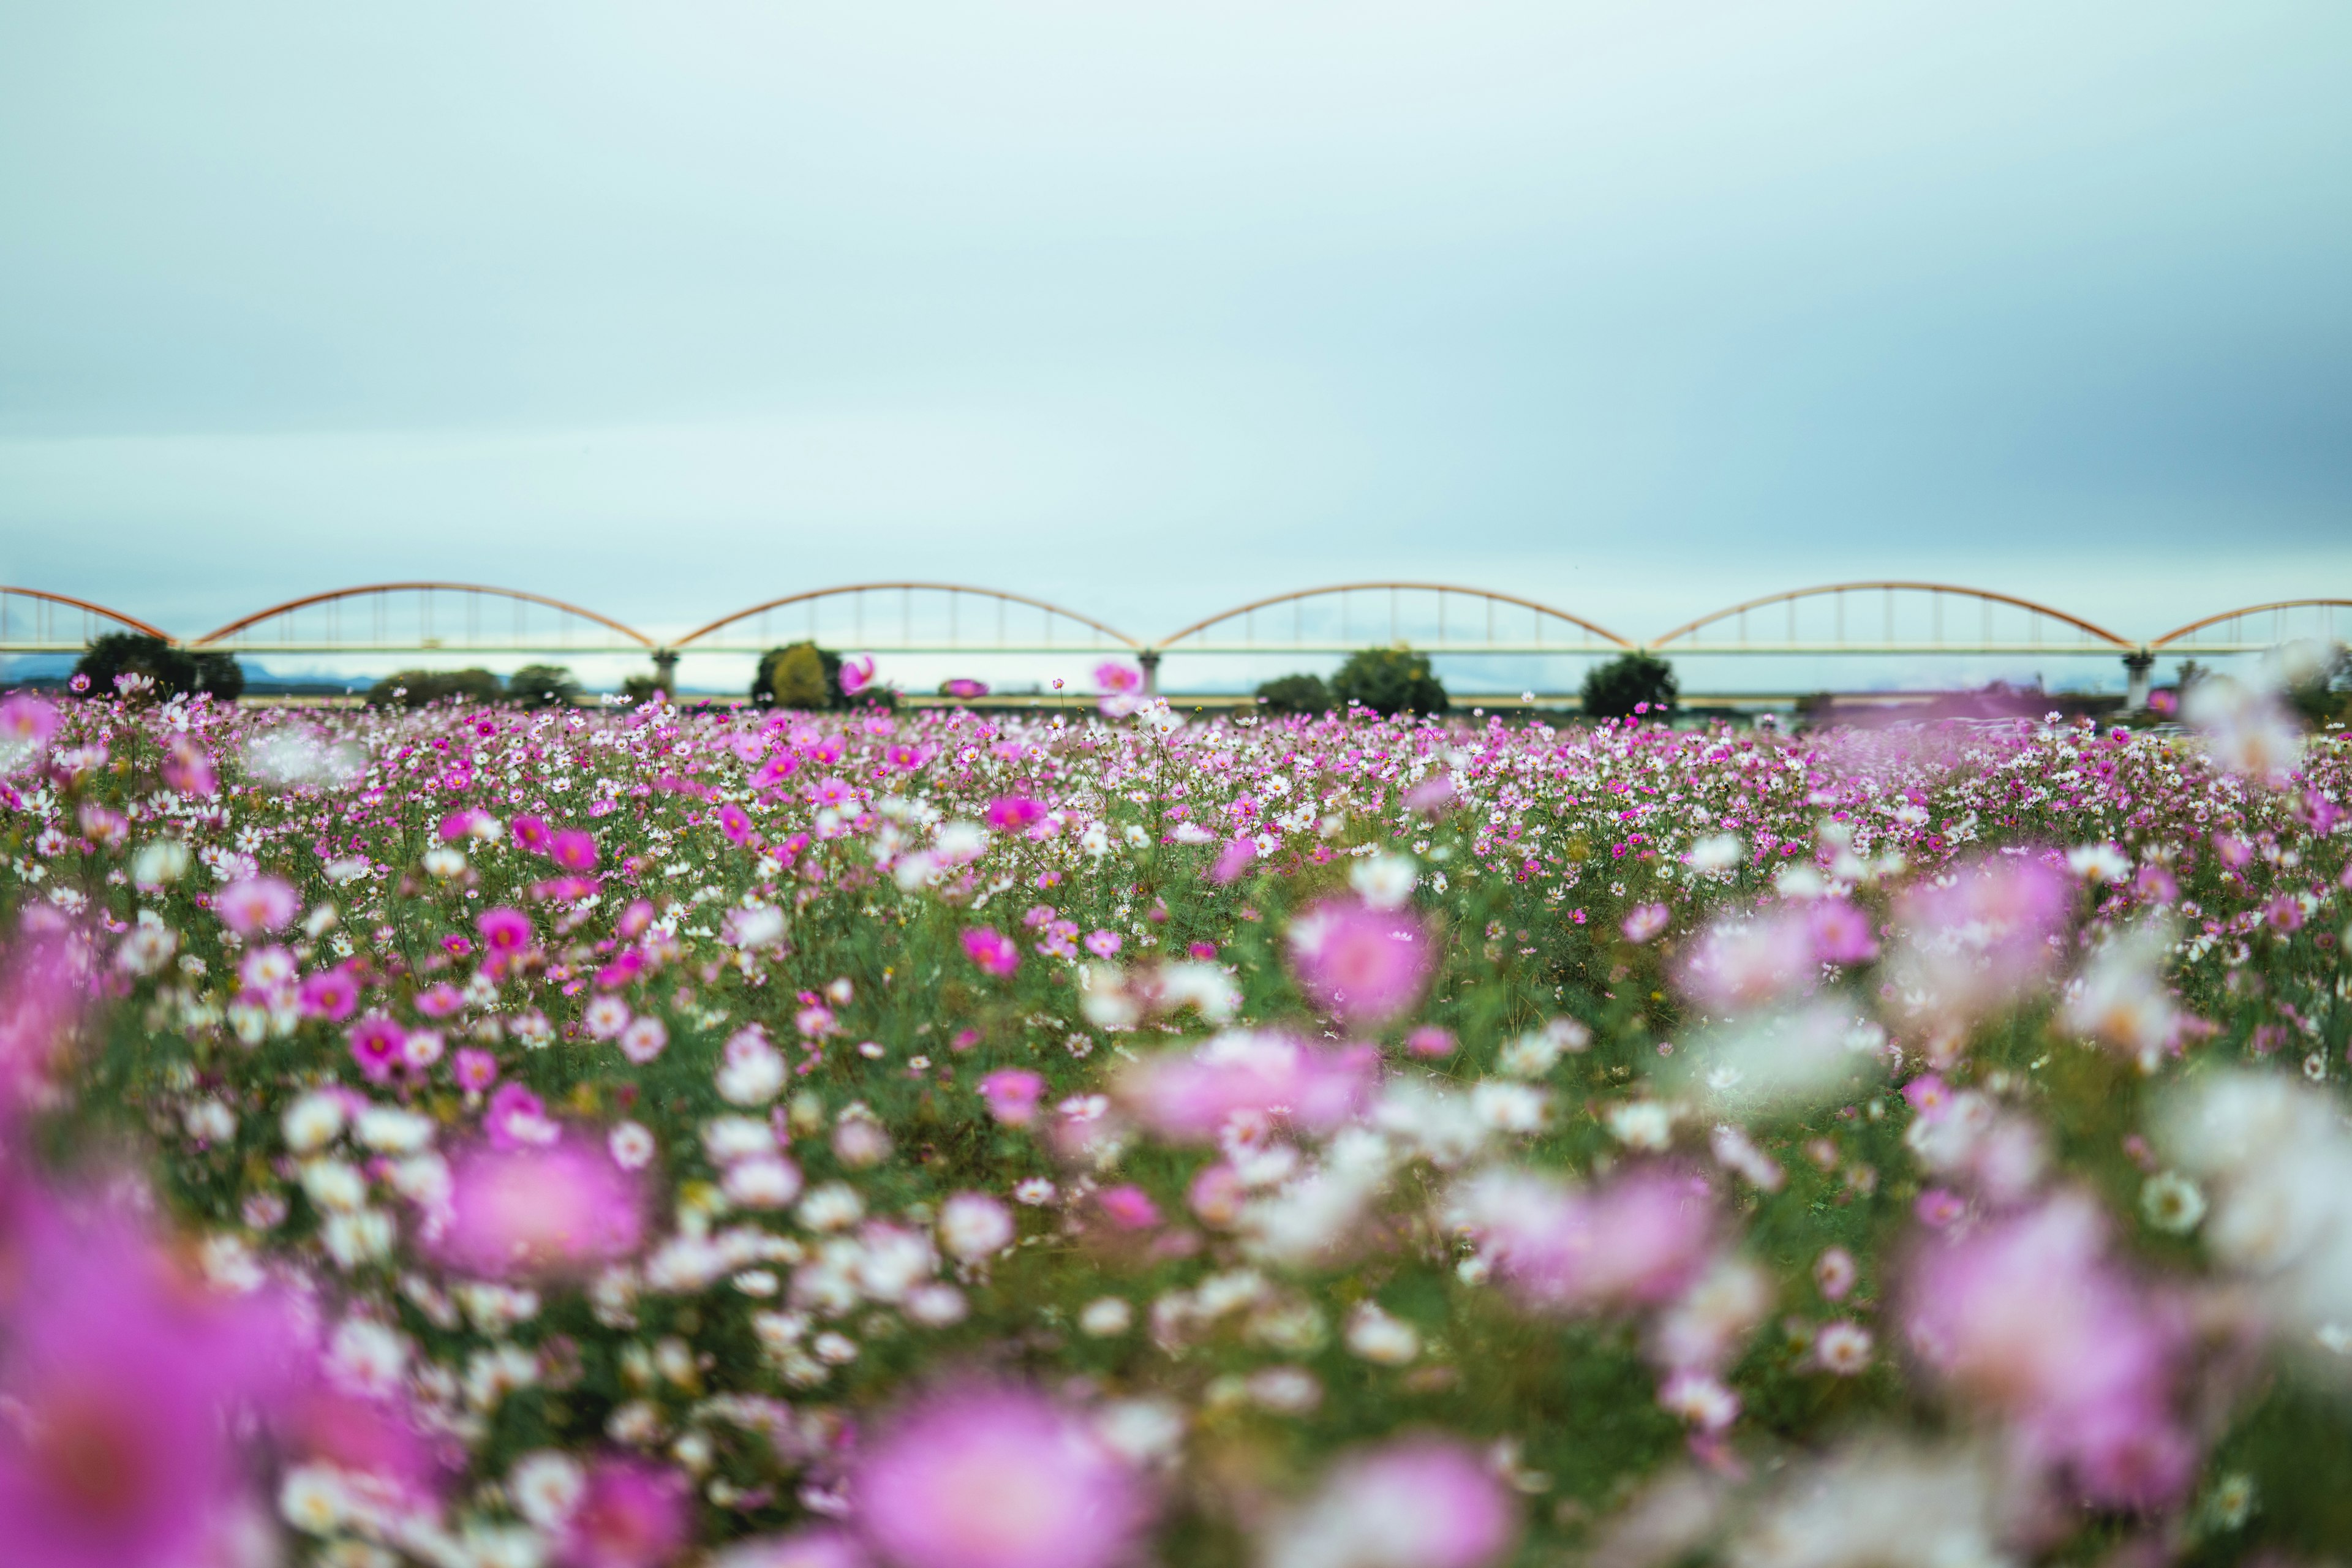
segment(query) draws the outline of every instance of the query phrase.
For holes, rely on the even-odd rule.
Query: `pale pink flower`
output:
[[[1465,1445],[1437,1436],[1409,1436],[1343,1457],[1333,1465],[1307,1502],[1275,1523],[1265,1559],[1275,1568],[1327,1564],[1336,1568],[1483,1568],[1502,1561],[1517,1542],[1520,1528],[1518,1505],[1490,1467]]]
[[[1423,991],[1436,958],[1429,932],[1412,910],[1375,910],[1353,900],[1318,904],[1292,922],[1288,934],[1291,963],[1302,988],[1345,1023],[1379,1025],[1412,1005]]]
[[[1944,1020],[1961,1022],[2011,1005],[2050,973],[2059,955],[2051,940],[2064,931],[2074,902],[2074,889],[2066,875],[2035,858],[1990,857],[1954,868],[1950,881],[1915,887],[1898,903],[1895,918],[1903,941],[1893,961],[1898,984],[1927,993]]]
[[[1638,906],[1625,916],[1621,928],[1626,940],[1636,944],[1645,944],[1665,931],[1671,922],[1671,912],[1664,904],[1653,902]]]
[[[1644,1166],[1626,1171],[1598,1190],[1578,1190],[1530,1173],[1495,1173],[1475,1179],[1456,1195],[1454,1217],[1478,1243],[1500,1283],[1532,1309],[1572,1311],[1659,1304],[1676,1297],[1696,1279],[1710,1256],[1717,1228],[1717,1208],[1701,1182],[1672,1167]]]
[[[501,1151],[479,1146],[451,1161],[449,1208],[445,1222],[428,1244],[445,1265],[478,1278],[561,1278],[580,1275],[635,1252],[644,1237],[644,1198],[636,1182],[606,1155],[571,1139],[551,1144]]]
[[[1019,1388],[970,1385],[932,1395],[901,1413],[859,1459],[850,1482],[858,1529],[895,1568],[1112,1568],[1127,1560],[1151,1513],[1151,1498],[1136,1471],[1096,1438],[1086,1422],[1040,1395]]]
[[[1815,969],[1813,937],[1807,915],[1801,910],[1782,909],[1746,919],[1733,918],[1717,921],[1687,950],[1677,977],[1678,987],[1689,997],[1717,1009],[1742,1010],[1770,1003],[1808,984]]]
[[[690,1480],[680,1472],[632,1458],[606,1457],[590,1468],[583,1492],[565,1522],[558,1542],[557,1561],[566,1568],[662,1568],[680,1557],[691,1539],[693,1497]]]
[[[1134,1064],[1119,1076],[1118,1095],[1139,1121],[1168,1139],[1210,1142],[1238,1115],[1277,1120],[1308,1132],[1328,1132],[1362,1108],[1378,1073],[1378,1052],[1370,1046],[1327,1047],[1275,1032],[1232,1030],[1190,1051],[1161,1052]]]
[[[215,896],[214,908],[224,923],[242,936],[280,930],[291,922],[299,911],[299,901],[293,889],[280,879],[258,875],[232,882]]]

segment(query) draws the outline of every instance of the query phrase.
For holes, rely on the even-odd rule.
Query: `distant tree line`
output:
[[[1433,714],[1447,712],[1450,700],[1427,655],[1400,647],[1364,649],[1351,655],[1329,680],[1314,674],[1291,674],[1260,684],[1255,694],[1262,709],[1276,714],[1319,714],[1353,704],[1390,717],[1402,712]],[[1581,689],[1582,711],[1591,718],[1617,719],[1642,713],[1671,714],[1678,701],[1678,682],[1670,663],[1646,652],[1633,651],[1588,671]]]
[[[142,677],[152,684],[145,689],[158,700],[203,691],[222,701],[234,701],[244,690],[245,676],[234,655],[216,651],[189,652],[152,636],[118,631],[95,637],[77,663],[74,673],[86,683],[79,689],[85,697],[111,697],[117,694],[119,676]]]
[[[503,702],[532,710],[572,706],[583,690],[568,668],[550,665],[529,665],[518,669],[503,680],[492,671],[478,668],[447,670],[412,669],[396,672],[375,682],[365,696],[370,706],[398,706],[413,709],[451,700],[487,705]]]

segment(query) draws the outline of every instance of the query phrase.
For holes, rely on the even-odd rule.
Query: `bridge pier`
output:
[[[656,683],[663,692],[675,697],[677,690],[675,674],[679,657],[677,649],[667,647],[660,647],[654,649],[651,655]]]
[[[1158,671],[1161,657],[1160,651],[1156,648],[1146,648],[1139,651],[1137,657],[1143,675],[1143,691],[1147,696],[1158,694]]]
[[[2128,679],[2126,712],[2138,712],[2146,710],[2148,706],[2151,692],[2152,672],[2157,660],[2155,655],[2145,647],[2123,657]]]

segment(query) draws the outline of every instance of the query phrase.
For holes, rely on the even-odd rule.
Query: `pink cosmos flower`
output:
[[[1103,1189],[1095,1194],[1095,1205],[1097,1211],[1109,1225],[1118,1230],[1138,1231],[1150,1229],[1159,1225],[1162,1216],[1157,1205],[1141,1188],[1131,1184],[1123,1184]]]
[[[740,846],[747,844],[753,837],[754,826],[751,817],[739,805],[727,803],[720,806],[718,816],[722,834],[731,842]]]
[[[217,777],[211,759],[184,736],[173,740],[167,750],[161,772],[167,787],[190,796],[211,797],[218,792]]]
[[[452,1064],[452,1076],[460,1088],[469,1092],[487,1090],[498,1079],[499,1070],[496,1057],[490,1052],[476,1047],[465,1047],[456,1052]]]
[[[1803,985],[1814,970],[1813,941],[1809,920],[1801,910],[1783,908],[1748,919],[1728,918],[1717,921],[1688,949],[1677,976],[1677,986],[1688,996],[1710,1007],[1738,1011],[1769,1003]]]
[[[1454,1204],[1457,1222],[1478,1239],[1499,1280],[1526,1305],[1538,1310],[1572,1311],[1657,1304],[1679,1295],[1700,1273],[1712,1251],[1717,1226],[1716,1205],[1691,1174],[1671,1167],[1650,1166],[1629,1170],[1597,1190],[1577,1190],[1532,1175],[1498,1173],[1474,1180]]]
[[[483,911],[476,920],[476,929],[482,937],[486,952],[491,958],[500,960],[509,959],[528,950],[532,943],[533,929],[530,917],[520,910],[506,906],[496,906]]]
[[[984,819],[989,826],[1003,831],[1015,831],[1031,826],[1045,815],[1045,809],[1041,803],[1027,795],[1009,795],[993,799],[986,809]]]
[[[438,837],[444,843],[456,844],[474,835],[478,827],[487,824],[491,833],[495,834],[495,826],[487,813],[475,808],[467,808],[446,814],[440,821],[437,829]]]
[[[1846,966],[1869,962],[1878,957],[1879,947],[1868,915],[1843,899],[1823,899],[1812,904],[1807,913],[1815,962]]]
[[[563,869],[578,874],[583,874],[593,869],[598,862],[598,847],[593,836],[582,829],[569,828],[555,833],[551,839],[548,851],[551,859]]]
[[[1236,837],[1227,844],[1207,872],[1209,879],[1217,886],[1227,886],[1239,879],[1257,858],[1257,848],[1255,841],[1246,836]]]
[[[1193,1050],[1159,1053],[1130,1066],[1118,1079],[1119,1098],[1140,1121],[1164,1137],[1183,1142],[1213,1142],[1235,1116],[1275,1118],[1310,1133],[1328,1132],[1353,1115],[1367,1101],[1378,1072],[1378,1051],[1370,1045],[1326,1047],[1274,1032],[1234,1030],[1218,1036]]]
[[[1426,928],[1410,909],[1375,910],[1357,901],[1329,901],[1316,906],[1292,922],[1288,934],[1292,967],[1304,991],[1346,1023],[1379,1025],[1408,1008],[1419,998],[1436,958]]]
[[[1911,1345],[1924,1363],[1958,1392],[2006,1415],[2032,1461],[2068,1473],[2084,1498],[2114,1507],[2159,1506],[2179,1495],[2193,1477],[2198,1455],[2172,1405],[2183,1330],[2165,1299],[2123,1273],[2105,1256],[2105,1226],[2094,1203],[2068,1194],[1956,1239],[1927,1241],[1907,1270],[1906,1327]]]
[[[645,1230],[644,1195],[636,1181],[592,1144],[567,1139],[546,1144],[502,1150],[482,1146],[465,1152],[451,1161],[449,1207],[444,1223],[426,1240],[443,1264],[474,1277],[487,1279],[557,1279],[577,1277],[636,1251]]]
[[[1097,664],[1093,672],[1097,686],[1105,693],[1120,694],[1139,691],[1143,685],[1143,674],[1139,667],[1114,660]]]
[[[2033,858],[1989,857],[1954,868],[1951,884],[1916,886],[1899,901],[1895,917],[1904,941],[1894,960],[1899,984],[1930,993],[1943,1016],[1961,1022],[2011,1004],[2053,968],[2057,954],[2050,941],[2066,927],[2075,891],[2066,875]]]
[[[631,1458],[606,1457],[589,1469],[582,1495],[566,1521],[558,1544],[557,1561],[567,1568],[662,1568],[683,1554],[691,1534],[692,1489],[687,1478],[676,1470]]]
[[[337,1022],[346,1019],[355,1011],[360,998],[360,990],[357,981],[348,969],[339,966],[332,969],[315,972],[302,980],[299,993],[299,1005],[306,1016]]]
[[[1001,1068],[986,1074],[977,1086],[991,1116],[1003,1125],[1016,1127],[1028,1126],[1034,1120],[1045,1084],[1038,1074],[1024,1068]]]
[[[855,696],[872,684],[876,674],[876,662],[870,655],[859,655],[843,658],[835,679],[839,689],[845,696]]]
[[[58,710],[53,704],[27,693],[17,693],[0,700],[0,745],[37,750],[47,744],[58,725]]]
[[[214,909],[225,924],[240,935],[251,935],[282,929],[293,921],[300,907],[294,889],[279,879],[264,875],[240,879],[223,889],[215,898]]]
[[[546,823],[537,816],[517,816],[510,824],[510,832],[516,845],[533,854],[545,853],[551,842],[551,834]]]
[[[1087,951],[1098,958],[1110,959],[1123,948],[1123,939],[1118,932],[1099,929],[1086,935],[1083,944]]]
[[[1452,1055],[1457,1046],[1456,1038],[1451,1031],[1436,1026],[1423,1026],[1414,1029],[1407,1037],[1406,1047],[1412,1055],[1426,1058],[1439,1058]]]
[[[840,1529],[822,1526],[802,1529],[782,1536],[752,1538],[723,1550],[711,1559],[711,1568],[873,1568],[873,1560],[859,1539]]]
[[[416,994],[415,1005],[418,1012],[429,1018],[438,1019],[447,1017],[460,1010],[464,1005],[464,996],[456,987],[445,982],[437,982]]]
[[[404,1063],[406,1032],[402,1026],[382,1014],[372,1014],[353,1025],[349,1033],[349,1045],[352,1058],[370,1082],[387,1082]]]
[[[799,766],[800,759],[791,752],[780,752],[764,761],[752,775],[751,784],[761,791],[779,788]]]
[[[941,689],[945,695],[960,700],[968,700],[987,695],[990,689],[986,682],[969,678],[956,678],[944,682]]]
[[[967,1385],[933,1395],[903,1411],[859,1461],[849,1482],[860,1530],[892,1568],[1109,1568],[1127,1560],[1151,1512],[1151,1498],[1135,1470],[1097,1441],[1076,1416],[1039,1394],[1013,1387]]]
[[[1276,1524],[1271,1561],[1379,1565],[1382,1568],[1486,1568],[1507,1556],[1519,1537],[1519,1509],[1512,1495],[1475,1451],[1460,1443],[1435,1436],[1409,1436],[1343,1458],[1332,1466],[1308,1501]]]
[[[1012,975],[1018,968],[1022,959],[1018,944],[1000,931],[989,927],[976,927],[966,930],[961,937],[964,950],[974,963],[987,973],[1000,977]]]
[[[1622,933],[1628,942],[1637,944],[1644,944],[1664,932],[1671,922],[1671,912],[1664,904],[1654,902],[1638,906],[1626,916],[1622,924]]]
[[[285,1384],[280,1352],[292,1336],[272,1296],[218,1299],[185,1279],[127,1222],[110,1215],[79,1225],[38,1203],[18,1206],[11,1267],[39,1288],[13,1291],[1,1333],[0,1392],[10,1415],[0,1426],[0,1556],[23,1568],[124,1568],[196,1562],[234,1501],[245,1473],[233,1432],[238,1411],[267,1403]]]

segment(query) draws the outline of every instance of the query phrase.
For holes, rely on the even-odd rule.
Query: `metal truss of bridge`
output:
[[[793,594],[729,614],[667,644],[596,611],[529,592],[457,583],[405,582],[346,588],[268,606],[182,645],[192,649],[247,654],[648,656],[667,681],[683,653],[756,653],[793,640],[872,653],[1045,655],[1100,652],[1136,658],[1153,684],[1163,657],[1326,656],[1402,643],[1441,658],[1600,656],[1641,650],[1663,657],[1780,656],[2105,656],[2126,662],[2134,705],[2143,702],[2157,658],[2258,654],[2303,638],[2337,645],[2352,631],[2352,599],[2298,599],[2224,611],[2139,643],[2063,610],[2010,595],[1943,584],[1882,580],[1829,584],[1754,598],[1700,617],[1643,645],[1568,611],[1517,595],[1452,584],[1397,581],[1338,584],[1251,601],[1147,642],[1078,612],[1027,595],[963,584],[918,582],[860,584]],[[37,590],[0,587],[0,654],[75,654],[110,630],[170,638],[150,624],[97,604]]]

